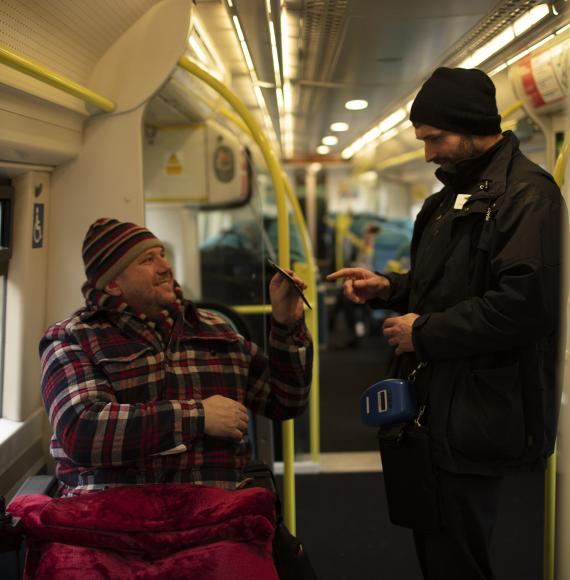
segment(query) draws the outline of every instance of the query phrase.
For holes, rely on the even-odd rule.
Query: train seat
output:
[[[132,578],[171,578],[190,577],[198,579],[224,578],[243,579],[278,579],[272,556],[272,543],[275,527],[275,495],[269,490],[257,487],[234,491],[187,484],[155,484],[112,488],[100,492],[64,498],[53,498],[44,494],[17,495],[9,505],[9,513],[21,519],[28,549],[24,579],[109,577]]]
[[[389,260],[395,259],[399,258],[398,253],[403,246],[409,243],[410,239],[409,235],[402,228],[394,226],[390,224],[383,224],[380,235],[376,238],[374,246],[373,269],[379,272],[385,272]]]

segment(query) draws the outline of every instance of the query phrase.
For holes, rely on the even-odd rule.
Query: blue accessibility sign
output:
[[[43,248],[44,228],[44,204],[39,203],[35,203],[34,206],[33,218],[32,235],[32,248]]]

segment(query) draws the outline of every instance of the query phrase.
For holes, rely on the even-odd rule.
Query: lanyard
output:
[[[412,370],[408,376],[408,381],[413,384],[416,380],[418,371],[427,366],[427,362],[422,361],[418,363],[417,367]],[[420,421],[425,411],[427,404],[427,400],[429,395],[429,391],[428,389],[425,402],[419,407],[418,414],[414,420],[414,424],[419,427],[421,426]]]

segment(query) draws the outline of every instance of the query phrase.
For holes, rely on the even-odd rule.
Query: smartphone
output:
[[[267,262],[270,267],[281,275],[285,279],[286,279],[299,295],[310,310],[312,308],[310,304],[304,295],[302,290],[291,276],[269,258],[267,258]]]

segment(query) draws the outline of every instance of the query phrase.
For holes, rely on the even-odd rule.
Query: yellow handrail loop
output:
[[[0,46],[0,63],[4,64],[27,75],[35,78],[95,106],[105,112],[113,112],[116,107],[115,103],[111,100],[98,94],[68,78],[44,66],[37,62],[19,55],[3,46]]]

